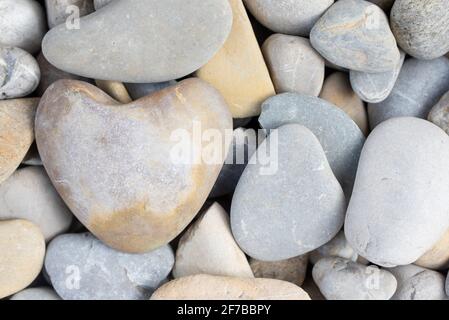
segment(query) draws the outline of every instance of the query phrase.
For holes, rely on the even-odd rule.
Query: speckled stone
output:
[[[29,288],[22,291],[16,294],[9,299],[12,300],[29,300],[33,301],[44,300],[61,300],[61,299],[53,289],[46,287],[37,287],[35,288]]]
[[[415,262],[413,263],[422,267],[437,270],[445,270],[449,268],[449,229],[438,242],[428,251]]]
[[[133,100],[136,100],[143,97],[151,94],[158,91],[177,84],[177,82],[173,80],[173,81],[164,82],[158,83],[146,83],[148,84],[143,83],[139,84],[140,83],[126,83],[125,86],[129,94]]]
[[[45,260],[45,269],[49,276],[52,284],[58,294],[65,300],[135,300],[146,299],[163,283],[173,267],[174,257],[172,249],[168,246],[164,246],[154,251],[143,254],[127,254],[116,251],[106,246],[88,233],[82,234],[67,234],[59,236],[50,243]]]
[[[449,134],[449,91],[445,94],[444,94],[437,104],[432,108],[429,114],[428,119],[428,120],[432,122],[438,126],[442,129],[448,134]]]
[[[356,262],[358,258],[358,254],[351,246],[346,239],[343,231],[341,231],[335,238],[321,247],[313,251],[310,255],[310,262],[315,265],[320,259],[328,257],[338,257],[346,259],[351,261]]]
[[[94,11],[94,6],[92,0],[45,0],[45,4],[46,8],[48,25],[50,29],[58,25],[65,23],[69,18],[69,22],[76,18],[82,17],[91,13]],[[78,11],[73,11],[70,7],[74,6],[78,8]]]

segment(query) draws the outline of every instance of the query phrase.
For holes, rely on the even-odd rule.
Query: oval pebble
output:
[[[126,83],[125,86],[128,91],[129,94],[133,100],[137,100],[148,95],[166,88],[177,84],[177,82],[173,80],[173,81],[164,82],[158,83]]]
[[[328,257],[338,257],[346,259],[351,261],[356,262],[358,258],[358,254],[351,246],[346,239],[343,231],[341,231],[336,237],[329,242],[317,249],[313,251],[310,255],[310,260],[312,264],[316,264],[320,259]]]
[[[22,291],[16,294],[9,299],[12,300],[30,300],[34,301],[43,300],[61,300],[61,299],[53,289],[46,287],[37,287],[35,288],[29,288]]]

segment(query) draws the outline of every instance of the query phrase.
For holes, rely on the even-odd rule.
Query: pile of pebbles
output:
[[[447,0],[188,0],[0,0],[0,299],[31,300],[253,299],[332,300],[449,300],[449,4]],[[183,136],[196,137],[198,131],[200,125],[200,146],[187,144],[188,157],[174,161]],[[213,161],[204,160],[204,147],[217,136],[214,146]],[[237,153],[245,154],[242,161],[237,161]]]

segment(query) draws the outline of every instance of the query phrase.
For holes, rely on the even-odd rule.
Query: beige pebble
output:
[[[443,270],[449,268],[449,229],[436,245],[434,247],[423,255],[421,258],[414,263],[415,264],[422,267],[431,269],[436,270]]]
[[[96,85],[116,100],[122,103],[128,103],[132,102],[132,99],[129,94],[124,84],[120,82],[116,81],[100,80],[96,80]]]

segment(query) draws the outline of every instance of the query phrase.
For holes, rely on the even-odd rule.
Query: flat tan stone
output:
[[[39,228],[32,223],[25,220],[9,220],[0,222],[0,299],[16,293],[27,287],[38,275],[42,269],[45,253],[45,240]]]
[[[234,118],[245,118],[259,115],[261,111],[261,103],[271,96],[275,95],[275,90],[272,82],[260,48],[256,38],[245,8],[241,0],[230,0],[234,18],[233,26],[229,37],[223,46],[213,59],[196,72],[198,77],[210,83],[222,93],[226,100],[230,108]]]
[[[115,81],[101,80],[97,80],[95,81],[97,86],[108,94],[113,98],[119,102],[124,103],[128,103],[132,102],[132,99],[129,94],[125,86],[122,82]]]
[[[444,270],[449,268],[449,229],[440,240],[432,249],[427,252],[418,260],[414,264],[422,267],[431,269],[436,270]]]
[[[186,277],[171,281],[160,288],[152,295],[151,300],[311,300],[306,292],[299,287],[291,283],[283,281],[271,279],[255,279],[211,276],[209,275],[198,275],[194,276]]]

